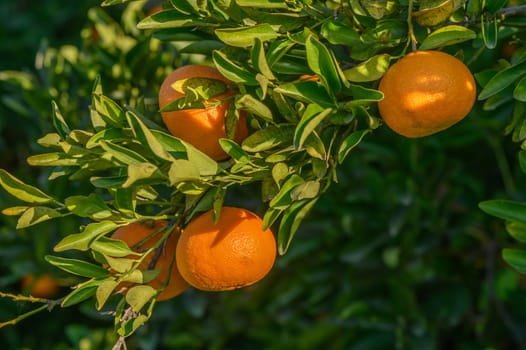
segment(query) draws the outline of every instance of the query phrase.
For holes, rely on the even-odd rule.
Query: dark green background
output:
[[[502,262],[500,249],[516,245],[505,231],[503,222],[479,211],[478,202],[494,198],[523,199],[525,180],[515,159],[519,146],[502,133],[510,118],[510,106],[504,105],[489,113],[477,105],[469,117],[456,126],[438,135],[418,140],[406,140],[382,127],[367,137],[340,168],[337,184],[324,195],[296,235],[288,253],[278,259],[272,272],[256,286],[233,292],[211,293],[190,290],[174,300],[158,305],[152,320],[128,340],[129,349],[476,349],[526,349],[526,279]],[[88,42],[80,33],[94,23],[86,17],[88,8],[98,5],[99,1],[42,1],[0,2],[0,70],[15,70],[32,76],[33,86],[29,88],[4,75],[0,81],[0,165],[30,183],[42,186],[58,197],[82,190],[82,184],[59,181],[47,183],[44,169],[30,169],[25,162],[27,155],[40,151],[34,141],[50,130],[51,90],[64,101],[65,116],[82,126],[86,115],[92,81],[84,71],[97,66],[111,92],[119,91],[123,77],[116,78],[104,70],[118,55]],[[9,349],[109,349],[115,341],[110,317],[96,313],[93,300],[78,307],[42,313],[0,330],[0,344]],[[61,235],[74,232],[77,222],[66,220],[16,232],[14,219],[1,216],[0,221],[0,291],[19,292],[19,279],[26,273],[48,271],[56,274],[65,286],[71,281],[43,261]],[[67,44],[76,46],[90,58],[70,72],[50,73],[35,66],[35,56],[45,43],[52,49]],[[164,56],[149,60],[126,87],[139,86],[145,95],[154,96],[162,75],[154,72],[158,65],[170,66],[179,59],[173,48],[161,47]],[[0,322],[30,309],[31,305],[1,299],[0,304]],[[259,195],[258,187],[238,189],[236,201],[252,206]],[[478,61],[477,71],[493,64],[500,56],[498,47]],[[18,203],[0,192],[0,210]],[[111,8],[110,15],[119,22],[120,8]]]

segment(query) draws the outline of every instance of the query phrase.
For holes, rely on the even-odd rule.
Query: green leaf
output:
[[[284,143],[286,144],[292,141],[295,128],[293,125],[283,125],[277,126],[269,125],[264,129],[255,131],[244,140],[242,144],[242,149],[252,153],[269,150]]]
[[[30,207],[22,213],[17,222],[16,228],[19,229],[26,228],[31,226],[49,220],[63,216],[63,214],[56,210],[48,207],[36,206],[34,207]]]
[[[225,152],[233,159],[239,162],[245,162],[249,161],[249,157],[247,153],[234,141],[230,139],[226,139],[224,138],[219,140],[220,145]]]
[[[101,281],[97,280],[90,280],[76,286],[74,290],[67,295],[62,302],[61,305],[63,308],[72,306],[86,300],[95,295],[97,288]]]
[[[333,112],[333,109],[330,108],[324,109],[319,105],[311,104],[307,106],[307,107],[300,121],[296,127],[294,138],[294,146],[296,150],[302,149],[304,143],[307,138],[323,120]]]
[[[307,38],[306,45],[307,62],[310,69],[319,76],[322,83],[329,93],[337,93],[341,91],[343,85],[347,86],[348,83],[332,52],[312,35]]]
[[[319,181],[311,180],[303,183],[299,185],[292,190],[291,195],[292,200],[297,201],[314,198],[318,196],[320,192],[321,185]]]
[[[93,96],[95,107],[99,115],[105,122],[107,126],[105,127],[113,127],[118,128],[126,126],[125,114],[123,110],[116,102],[109,98],[103,95],[95,95]]]
[[[147,159],[138,153],[122,146],[108,141],[104,141],[100,140],[99,144],[107,153],[112,158],[125,165],[140,163],[148,163]]]
[[[351,150],[355,148],[362,140],[365,135],[371,131],[370,129],[361,130],[355,131],[345,138],[345,140],[341,144],[338,153],[337,159],[339,164],[342,164],[345,159]]]
[[[293,201],[292,194],[294,189],[306,181],[300,176],[296,174],[292,174],[285,182],[276,196],[270,201],[269,206],[272,208],[284,209],[290,205]]]
[[[130,319],[122,323],[121,327],[117,329],[117,333],[121,336],[126,337],[128,337],[134,333],[138,328],[142,326],[148,321],[149,317],[149,316],[143,314],[139,314],[138,316]]]
[[[117,257],[126,257],[135,254],[129,247],[126,243],[120,240],[113,239],[105,236],[101,236],[90,244],[90,248],[94,251],[98,252],[106,256]]]
[[[52,265],[61,269],[62,270],[72,274],[84,277],[93,278],[103,278],[108,276],[109,272],[105,269],[97,265],[89,263],[85,261],[76,259],[64,258],[50,255],[46,255],[44,259]]]
[[[420,6],[418,11],[413,12],[413,17],[418,24],[424,26],[435,26],[444,22],[450,17],[455,10],[455,5],[454,7],[455,0],[446,0],[444,1],[438,1],[438,5],[436,1],[431,1],[423,2]]]
[[[284,255],[287,251],[294,236],[302,221],[308,214],[317,201],[317,198],[310,200],[304,200],[293,203],[290,207],[285,210],[279,227],[277,239],[278,245],[278,251],[280,255]]]
[[[237,109],[244,110],[257,116],[261,117],[263,120],[271,122],[273,121],[273,117],[272,112],[265,103],[262,102],[252,96],[253,95],[246,94],[239,97],[241,98],[236,99],[235,105]]]
[[[496,14],[507,2],[507,0],[486,0],[482,2],[485,10],[487,10],[493,14]]]
[[[505,261],[514,268],[522,274],[526,274],[526,251],[514,249],[504,248],[502,251],[502,256]]]
[[[52,112],[53,124],[57,132],[63,140],[64,139],[65,139],[70,132],[70,129],[60,111],[58,106],[55,101],[52,101]]]
[[[112,215],[112,211],[102,199],[97,195],[93,193],[87,196],[73,196],[66,198],[65,202],[66,208],[74,214],[81,217],[89,217],[95,220],[99,220],[108,218]]]
[[[200,175],[199,170],[191,161],[182,159],[178,159],[173,161],[169,171],[169,175],[170,183],[174,185],[181,182],[187,181],[200,180]]]
[[[517,81],[523,77],[526,73],[526,61],[523,62],[505,69],[501,71],[496,74],[489,80],[480,93],[478,97],[479,100],[483,100],[488,98],[500,92],[513,83]]]
[[[127,176],[126,180],[122,185],[123,188],[129,188],[133,185],[140,184],[146,184],[144,183],[153,184],[163,182],[166,178],[161,172],[158,167],[150,163],[144,162],[146,163],[136,163],[128,165],[127,170]]]
[[[323,22],[320,33],[323,37],[327,39],[331,44],[336,45],[345,45],[350,47],[361,44],[360,34],[349,25],[345,24],[340,21],[334,20],[329,20]]]
[[[78,166],[83,160],[79,158],[73,158],[63,153],[56,152],[47,153],[43,154],[33,155],[27,158],[28,164],[32,166]]]
[[[126,301],[132,308],[135,312],[139,312],[153,297],[158,292],[150,286],[144,285],[138,285],[130,288],[126,294]]]
[[[518,222],[526,225],[526,204],[508,200],[490,200],[479,203],[479,208],[488,214],[509,221]]]
[[[112,221],[100,221],[102,222],[91,223],[86,226],[82,232],[68,235],[55,245],[54,250],[55,252],[59,252],[67,250],[76,250],[87,251],[93,241],[99,237],[108,233],[116,229],[119,225]]]
[[[440,28],[436,30],[427,36],[422,43],[419,48],[421,50],[426,50],[457,44],[466,41],[476,39],[477,33],[465,27],[457,25],[449,25]]]
[[[526,224],[521,223],[517,222],[507,222],[506,225],[506,229],[511,236],[518,241],[522,243],[526,243]]]
[[[287,96],[306,103],[314,103],[326,108],[335,107],[335,100],[329,95],[326,89],[317,82],[308,80],[306,81],[300,81],[288,83],[285,83],[274,89],[274,92]]]
[[[253,46],[255,44],[256,38],[262,42],[273,40],[277,38],[277,34],[272,27],[266,23],[256,25],[244,27],[232,28],[216,29],[215,33],[219,39],[229,46],[239,47],[244,48]]]
[[[515,88],[513,93],[513,97],[517,100],[522,102],[526,102],[526,76],[524,76],[517,84]]]
[[[20,180],[6,171],[6,170],[0,168],[0,185],[3,189],[16,198],[23,201],[27,203],[36,204],[40,204],[57,203],[52,197],[46,194],[39,189],[30,185],[24,183]]]
[[[137,28],[142,30],[147,29],[179,28],[184,27],[212,27],[216,25],[211,22],[207,22],[181,13],[176,10],[169,10],[169,9],[157,13],[151,16],[147,17],[142,20],[137,24]]]
[[[485,46],[489,49],[493,49],[496,47],[498,40],[498,23],[496,19],[492,16],[482,12],[481,19],[481,23],[482,35]]]
[[[213,60],[216,67],[220,72],[224,76],[231,81],[235,83],[255,86],[260,85],[254,74],[250,73],[249,71],[230,60],[225,54],[219,51],[214,51],[212,55]]]
[[[387,54],[380,54],[372,57],[366,61],[361,63],[353,68],[348,69],[343,72],[345,76],[349,81],[356,82],[365,82],[374,81],[380,79],[385,73],[389,67],[390,60],[391,56]]]
[[[284,9],[288,8],[287,3],[283,1],[279,0],[236,0],[236,4],[239,6],[244,7],[256,8],[269,9]]]
[[[201,176],[209,176],[217,174],[219,168],[217,162],[212,159],[207,155],[190,144],[183,141],[173,136],[160,131],[152,130],[153,134],[167,151],[171,153],[174,158],[179,159],[184,159],[190,161],[198,169]]]
[[[275,80],[276,78],[273,73],[268,63],[267,59],[262,42],[259,38],[256,38],[252,50],[251,54],[253,67],[269,80]]]
[[[172,161],[173,157],[167,152],[151,131],[141,120],[138,116],[131,112],[127,112],[126,115],[128,122],[137,138],[143,145],[148,147],[152,153],[161,159],[168,161]]]
[[[97,288],[95,293],[97,304],[96,308],[100,311],[109,298],[112,294],[115,289],[118,285],[118,284],[119,283],[112,279],[109,279],[102,281]]]

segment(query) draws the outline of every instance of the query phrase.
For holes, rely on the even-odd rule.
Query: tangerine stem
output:
[[[414,33],[414,29],[412,21],[413,0],[409,0],[408,7],[408,14],[407,21],[409,34],[409,38],[411,43],[412,52],[417,50],[417,41],[416,37]]]

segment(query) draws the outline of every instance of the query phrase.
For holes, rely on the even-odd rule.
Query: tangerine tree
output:
[[[36,310],[66,308],[95,298],[97,311],[113,316],[118,338],[116,348],[125,346],[125,340],[151,319],[158,303],[183,293],[188,284],[204,290],[223,290],[246,286],[262,279],[273,266],[276,251],[285,257],[303,220],[307,219],[325,193],[343,182],[341,169],[360,149],[361,144],[383,132],[384,124],[405,137],[423,137],[452,127],[465,117],[477,118],[469,111],[493,111],[508,102],[514,112],[505,131],[516,141],[524,141],[525,51],[520,47],[510,58],[488,68],[483,58],[507,39],[521,47],[524,6],[506,6],[506,1],[369,1],[259,0],[203,1],[164,1],[162,11],[128,11],[128,24],[143,41],[115,39],[115,27],[96,25],[85,34],[93,42],[101,42],[122,61],[131,58],[132,66],[111,65],[111,76],[106,76],[96,63],[89,72],[93,83],[85,112],[72,118],[68,98],[53,98],[50,120],[55,129],[38,139],[38,145],[50,151],[29,156],[27,160],[32,167],[47,167],[47,180],[78,182],[77,192],[57,196],[20,179],[6,169],[0,169],[0,186],[20,203],[3,209],[3,215],[16,217],[16,227],[21,230],[47,222],[74,218],[78,224],[75,232],[63,232],[45,261],[72,276],[67,293],[59,299],[3,293],[6,298],[44,304]],[[232,205],[239,193],[258,204],[236,209],[244,215],[232,215]],[[127,3],[127,9],[138,9],[142,4],[124,0],[105,0],[103,7]],[[166,59],[158,70],[144,70],[146,61],[157,58]],[[395,267],[401,253],[395,249],[383,257]],[[515,252],[509,263],[522,269],[523,253]],[[408,289],[395,283],[392,289],[404,296]],[[1,325],[14,324],[35,311],[31,311]],[[157,83],[152,95],[149,77]],[[411,297],[404,302],[411,308]],[[134,231],[145,224],[147,229]]]

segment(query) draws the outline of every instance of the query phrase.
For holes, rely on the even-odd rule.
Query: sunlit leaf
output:
[[[150,286],[143,285],[133,286],[135,287],[130,288],[126,294],[126,300],[135,312],[139,312],[152,298],[156,294],[156,290]]]
[[[72,274],[84,277],[93,278],[101,278],[106,277],[109,273],[107,270],[99,266],[82,260],[59,257],[58,256],[46,255],[44,259],[52,265],[61,269],[62,270]]]
[[[119,225],[112,221],[102,221],[88,224],[80,233],[72,234],[68,235],[65,237],[55,245],[54,250],[55,252],[59,252],[67,250],[79,250],[84,251],[88,250],[90,245],[92,241],[99,237],[116,229]]]
[[[0,168],[0,185],[3,189],[16,198],[23,201],[27,203],[38,204],[57,203],[54,199],[39,189],[33,186],[26,184],[14,176],[9,173],[5,170]]]
[[[256,40],[257,39],[263,42],[277,38],[277,34],[269,24],[264,23],[251,26],[234,28],[216,29],[215,33],[219,39],[228,45],[232,46],[245,48],[246,47],[253,46]]]

